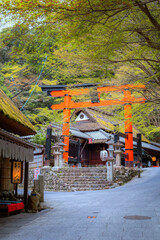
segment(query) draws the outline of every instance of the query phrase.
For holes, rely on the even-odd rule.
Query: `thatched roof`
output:
[[[84,121],[74,122],[74,124],[72,124],[72,126],[79,129],[80,130],[85,132],[90,131],[94,131],[102,129],[105,131],[110,132],[114,132],[115,125],[119,124],[119,132],[124,133],[125,133],[124,126],[124,122],[121,120],[117,120],[115,116],[112,114],[102,111],[99,109],[93,109],[87,108],[89,109],[82,109],[75,111],[73,115],[77,115],[76,116],[81,112],[82,112],[87,115],[89,119]],[[133,126],[133,136],[136,137],[136,134],[140,132]],[[142,141],[146,142],[150,142],[149,141],[143,134],[142,136]]]
[[[111,116],[106,114],[106,115],[103,114],[97,111],[90,109],[81,109],[79,110],[74,112],[74,115],[79,115],[80,112],[83,112],[88,118],[88,120],[75,122],[72,126],[78,128],[79,130],[87,132],[88,131],[94,131],[102,129],[107,131],[112,132],[114,131],[114,124],[116,124],[117,123],[110,120]]]
[[[6,94],[1,90],[0,91],[0,128],[4,129],[15,134],[22,136],[35,134],[36,132],[33,126],[30,122],[25,116],[16,106]]]

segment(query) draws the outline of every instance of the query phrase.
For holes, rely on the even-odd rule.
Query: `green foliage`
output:
[[[4,76],[1,72],[0,75],[0,89],[4,90],[2,91],[4,92],[6,92],[4,93],[10,97],[12,97],[12,94],[11,93],[5,85],[4,82]]]
[[[75,83],[92,82],[96,82],[100,84],[115,84],[144,83],[147,90],[136,93],[144,96],[150,102],[145,104],[133,106],[133,117],[135,125],[147,136],[151,139],[159,139],[160,113],[159,105],[160,97],[160,56],[159,52],[160,48],[160,18],[158,1],[121,0],[96,0],[88,1],[84,0],[48,1],[30,0],[14,1],[2,0],[0,3],[1,13],[4,17],[8,15],[15,21],[16,25],[11,28],[3,30],[0,37],[0,61],[2,65],[3,80],[1,77],[0,83],[5,89],[6,85],[13,95],[13,99],[20,107],[24,104],[28,97],[30,92],[34,89],[34,85],[43,65],[43,59],[47,56],[47,60],[40,83],[47,84],[66,84],[70,85]],[[30,118],[32,122],[37,125],[39,129],[54,120],[58,122],[61,118],[61,114],[53,114],[53,119],[48,111],[44,108],[48,105],[60,102],[62,100],[48,98],[36,88],[32,97],[28,102],[24,111]],[[111,111],[117,114],[121,117],[123,112],[121,107],[115,107],[111,106]],[[112,97],[112,99],[121,96],[108,96],[102,93],[102,98]],[[14,81],[10,82],[13,77]]]
[[[40,130],[42,126],[43,128],[44,126],[46,127],[52,123],[54,123],[53,122],[62,124],[62,112],[58,112],[56,111],[50,110],[46,107],[40,108],[36,107],[34,113],[29,110],[25,110],[24,113],[25,114],[26,114],[33,125],[36,125],[37,130]],[[29,106],[31,109],[30,103]]]
[[[44,145],[45,145],[46,141],[46,132],[41,130],[42,131],[38,133],[32,138],[32,142],[37,144]]]

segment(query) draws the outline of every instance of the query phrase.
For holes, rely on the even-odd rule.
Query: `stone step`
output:
[[[75,184],[70,184],[70,187],[76,188],[76,187],[80,188],[78,187],[84,188],[82,187],[87,188],[99,188],[104,187],[108,184],[106,183],[105,183],[101,184],[103,183],[99,184],[90,183],[92,184],[85,183],[87,184],[82,184],[76,183],[78,184],[73,183]]]
[[[68,183],[78,182],[83,184],[84,183],[90,183],[95,182],[100,183],[107,182],[107,179],[100,179],[98,180],[94,179],[90,179],[86,181],[87,180],[77,179],[62,179],[64,180],[61,179],[63,182]]]
[[[108,170],[105,168],[62,168],[60,169],[52,169],[53,171],[58,173],[69,172],[82,172],[80,173],[85,172],[105,172]]]
[[[109,184],[107,180],[107,172],[106,168],[102,167],[103,168],[74,168],[58,169],[55,173],[59,179],[63,181],[64,184],[69,187],[70,190],[75,191],[80,191],[95,190],[99,190],[108,188],[107,185]]]
[[[64,177],[66,176],[69,177],[67,176],[72,177],[85,177],[83,178],[88,177],[100,177],[98,176],[103,177],[107,177],[107,173],[103,174],[91,173],[80,174],[70,173],[58,173],[57,176],[60,177]]]
[[[75,170],[74,168],[72,169],[67,170],[63,169],[56,169],[58,170],[51,169],[55,172],[79,172],[83,173],[88,172],[106,172],[107,170],[108,169],[103,169],[99,170],[95,169],[84,169],[86,170],[82,169],[77,169]]]
[[[106,189],[110,188],[107,186],[105,187],[96,187],[98,188],[94,187],[96,188],[81,187],[80,187],[75,188],[77,187],[74,188],[73,186],[72,191],[87,191],[100,190]]]
[[[89,175],[91,174],[87,175],[73,175],[67,174],[69,175],[65,174],[67,175],[56,175],[60,178],[78,178],[85,179],[89,178],[87,179],[91,178],[95,179],[104,178],[102,179],[107,178],[107,174],[103,175]]]
[[[97,186],[108,185],[108,182],[97,182],[99,183],[95,182],[86,183],[74,182],[66,182],[63,184],[66,184],[68,186],[76,185],[77,186],[91,186],[96,185]]]
[[[108,182],[107,179],[98,180],[94,180],[90,179],[92,180],[83,181],[79,179],[74,180],[76,179],[63,179],[63,182],[66,183],[79,183],[83,184],[86,183],[90,184],[91,183],[97,183],[98,184]]]
[[[107,180],[107,177],[97,177],[99,178],[95,177],[83,177],[85,178],[80,177],[76,177],[64,176],[65,177],[60,177],[58,178],[64,181],[83,181],[81,182],[90,181],[103,181]]]

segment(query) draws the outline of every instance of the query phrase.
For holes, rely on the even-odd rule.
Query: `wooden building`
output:
[[[33,161],[33,154],[34,148],[33,144],[22,139],[18,136],[31,135],[36,133],[33,126],[29,121],[8,97],[4,93],[1,89],[0,92],[0,200],[4,199],[10,200],[17,189],[14,187],[18,185],[11,183],[11,169],[13,166],[13,161],[15,161],[15,167],[20,161],[20,165],[24,167],[21,168],[21,174],[23,172],[22,168],[24,168],[24,200],[25,208],[27,208],[28,188],[28,168],[29,162]]]
[[[120,134],[119,138],[121,143],[125,143],[124,125],[123,121],[117,120],[113,114],[107,112],[100,109],[93,109],[90,108],[86,109],[82,109],[74,112],[72,116],[72,124],[70,130],[71,139],[76,141],[80,140],[81,144],[81,148],[80,153],[82,166],[90,165],[94,166],[99,165],[103,165],[106,163],[101,161],[100,156],[100,151],[108,148],[107,142],[114,139],[115,126],[119,125],[118,126],[118,130]],[[142,148],[151,154],[151,156],[157,156],[157,160],[160,153],[160,147],[152,143],[142,134]],[[69,149],[69,163],[74,162],[75,152],[73,156],[73,154],[75,147],[71,141]],[[138,131],[134,126],[133,129],[133,137],[136,138]],[[137,141],[133,141],[134,148],[136,149],[137,145]]]

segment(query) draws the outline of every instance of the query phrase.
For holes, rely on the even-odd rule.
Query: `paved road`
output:
[[[46,210],[36,214],[30,214],[22,213],[18,215],[11,216],[6,219],[0,219],[0,240],[50,240],[48,239],[57,240],[160,240],[160,168],[147,168],[140,179],[136,178],[126,185],[113,189],[97,191],[76,192],[66,193],[59,192],[59,193],[49,192],[45,194],[45,201],[52,209]],[[123,217],[128,217],[133,219],[127,219]],[[144,217],[149,219],[140,219]]]

